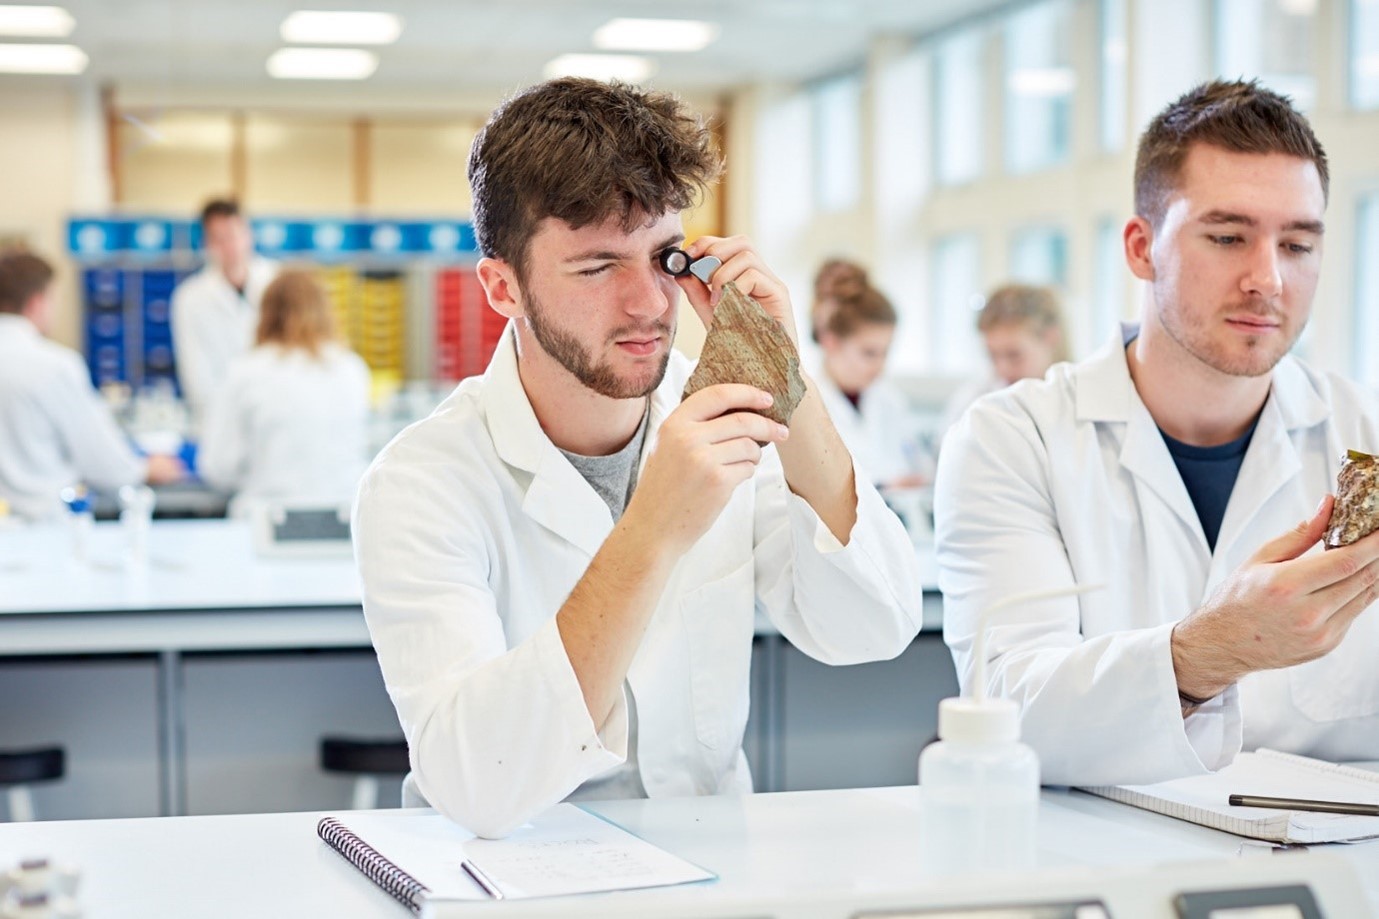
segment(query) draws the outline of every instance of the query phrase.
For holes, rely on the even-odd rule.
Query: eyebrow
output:
[[[577,253],[565,259],[565,263],[574,263],[592,261],[619,261],[639,257],[639,255],[607,249],[596,249]],[[654,247],[653,253],[658,253],[667,248],[680,244],[685,238],[683,233],[674,233]]]
[[[1213,210],[1199,218],[1199,222],[1209,225],[1240,225],[1250,227],[1257,227],[1258,221],[1247,215],[1226,211]],[[1304,232],[1322,236],[1325,230],[1324,223],[1318,220],[1295,220],[1286,224],[1283,228],[1285,232]]]

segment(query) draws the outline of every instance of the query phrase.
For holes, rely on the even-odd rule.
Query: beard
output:
[[[644,397],[655,391],[662,381],[668,366],[671,349],[667,347],[650,377],[624,377],[607,361],[601,361],[571,333],[547,322],[546,309],[528,292],[526,318],[534,336],[541,348],[586,387],[603,396],[615,399],[628,399]],[[658,320],[644,326],[630,326],[617,329],[609,336],[608,343],[612,344],[620,339],[651,334],[664,335],[669,343],[673,339],[675,326]]]
[[[1161,300],[1160,321],[1167,334],[1184,350],[1201,362],[1223,374],[1239,377],[1258,377],[1268,374],[1292,348],[1305,328],[1305,321],[1290,329],[1287,315],[1280,309],[1264,303],[1241,304],[1216,311],[1205,321],[1188,316],[1180,303],[1171,299]],[[1279,331],[1236,339],[1217,332],[1215,327],[1221,313],[1247,313],[1276,319],[1280,322]]]

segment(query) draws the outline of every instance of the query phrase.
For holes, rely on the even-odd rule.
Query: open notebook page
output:
[[[713,879],[711,874],[575,806],[563,803],[545,812],[503,840],[482,840],[437,814],[338,814],[336,818],[383,856],[427,888],[430,900],[479,900],[487,897],[459,866],[466,857],[492,879],[506,897],[514,899],[671,885]]]
[[[1231,765],[1215,773],[1174,780],[1153,785],[1087,787],[1082,790],[1125,803],[1234,834],[1279,842],[1310,843],[1349,841],[1379,836],[1379,817],[1357,816],[1233,806],[1226,803],[1230,794],[1313,799],[1379,804],[1379,774],[1270,750],[1239,754]]]

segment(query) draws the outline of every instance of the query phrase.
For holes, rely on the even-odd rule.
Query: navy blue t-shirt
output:
[[[1242,437],[1222,445],[1207,447],[1192,446],[1176,440],[1160,430],[1197,513],[1209,546],[1213,551],[1230,496],[1257,423],[1256,419]]]

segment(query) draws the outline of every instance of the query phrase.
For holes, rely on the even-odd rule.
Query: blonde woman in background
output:
[[[879,291],[852,275],[817,302],[815,335],[822,349],[822,373],[816,375],[821,397],[843,441],[853,455],[859,473],[882,488],[913,488],[928,482],[917,468],[918,434],[914,416],[903,394],[881,378],[897,322],[897,314],[888,299]]]
[[[350,503],[367,462],[369,375],[366,363],[340,343],[326,291],[308,270],[284,270],[263,292],[255,348],[232,364],[226,382],[211,401],[204,425],[198,459],[198,472],[212,486],[237,493],[231,505],[231,515],[244,516],[255,501],[274,500]]]
[[[1022,284],[1007,284],[993,291],[978,314],[976,324],[991,362],[991,374],[960,388],[949,401],[941,430],[946,432],[978,398],[1027,378],[1042,378],[1051,366],[1070,359],[1059,300],[1053,290],[1047,287]]]

